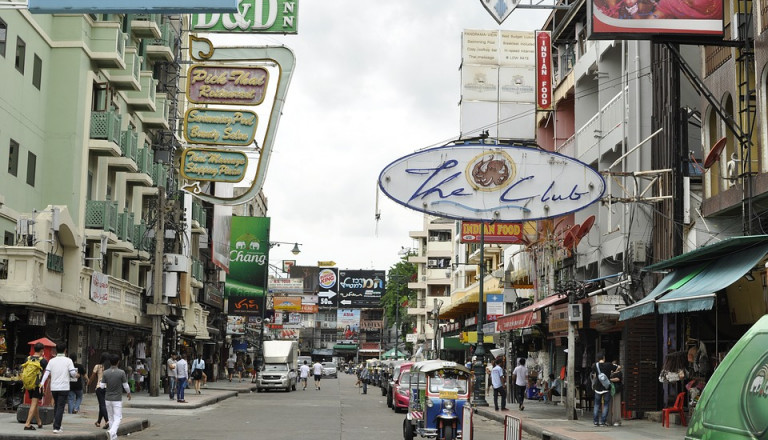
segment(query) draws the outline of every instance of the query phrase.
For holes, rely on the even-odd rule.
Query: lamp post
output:
[[[479,288],[477,326],[477,347],[475,351],[476,361],[474,365],[475,378],[474,401],[475,406],[479,406],[484,407],[489,405],[485,398],[485,372],[484,359],[485,355],[483,326],[485,321],[484,302],[484,280],[485,272],[484,249],[484,238],[485,222],[481,222],[480,253]]]
[[[436,298],[434,300],[433,317],[434,315],[433,340],[433,355],[435,359],[439,359],[439,345],[438,341],[439,329],[439,315],[440,309],[443,305],[443,301]]]

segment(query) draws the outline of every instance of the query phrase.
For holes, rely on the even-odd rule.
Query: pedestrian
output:
[[[73,353],[69,356],[78,372],[79,378],[70,382],[70,391],[68,397],[68,413],[73,414],[79,413],[80,407],[83,397],[84,383],[86,387],[88,379],[85,368],[82,364],[76,362],[77,360],[77,353]]]
[[[506,411],[506,392],[505,387],[506,377],[503,369],[501,366],[501,362],[494,359],[492,362],[493,366],[491,373],[491,381],[493,389],[493,398],[495,410],[499,412],[499,405],[498,401],[499,395],[501,400],[501,410]]]
[[[515,382],[515,393],[516,399],[519,404],[519,408],[522,412],[524,409],[524,401],[528,375],[528,370],[525,365],[526,361],[525,358],[520,358],[518,366],[513,370],[513,375]]]
[[[122,394],[124,390],[127,394],[128,400],[131,400],[131,393],[127,378],[125,371],[118,368],[119,356],[113,353],[110,357],[110,368],[105,371],[102,376],[102,381],[105,387],[105,399],[109,418],[111,421],[111,425],[109,429],[110,440],[116,440],[119,427],[122,417]]]
[[[192,362],[191,369],[191,377],[194,382],[194,388],[197,394],[202,394],[200,389],[205,367],[205,363],[202,358],[202,354],[198,353],[197,358]]]
[[[321,363],[317,360],[312,366],[314,378],[315,385],[317,390],[320,390],[320,383],[322,375],[322,371],[323,367]]]
[[[549,376],[550,381],[549,388],[546,395],[546,399],[547,403],[552,402],[554,396],[563,396],[562,380],[558,377],[557,379],[553,373],[550,373]]]
[[[110,367],[109,362],[110,356],[108,352],[102,352],[100,359],[100,363],[94,366],[89,382],[94,382],[94,378],[96,381],[96,387],[95,392],[99,407],[99,411],[97,421],[93,424],[97,427],[100,427],[102,419],[104,420],[104,429],[109,429],[109,419],[106,407],[105,398],[105,393],[106,391],[102,383],[103,372]]]
[[[246,380],[252,373],[253,375],[253,364],[252,359],[250,355],[246,355],[244,363],[245,370],[245,374]]]
[[[43,429],[43,424],[39,412],[39,404],[43,397],[42,384],[41,380],[43,371],[46,367],[48,362],[43,356],[44,345],[38,341],[34,346],[34,353],[28,357],[26,362],[22,365],[23,369],[20,377],[25,378],[25,370],[29,376],[34,376],[34,380],[28,384],[24,382],[24,386],[28,394],[30,401],[30,405],[25,425],[23,430],[37,430],[32,424],[33,418],[37,420],[37,429]]]
[[[188,364],[186,360],[186,354],[181,354],[179,358],[176,363],[177,391],[177,403],[187,403],[184,397],[185,387],[186,389],[188,378]]]
[[[367,386],[369,378],[370,373],[367,364],[364,364],[361,371],[360,376],[360,381],[362,384],[362,394],[367,394]]]
[[[235,370],[235,368],[237,361],[236,353],[232,352],[226,362],[227,363],[227,367],[228,375],[229,382],[232,382],[232,380]]]
[[[606,386],[600,379],[600,375],[603,374],[609,378],[613,372],[618,368],[615,365],[605,362],[605,356],[604,352],[598,352],[597,357],[598,361],[592,366],[592,384],[594,395],[593,422],[595,426],[605,426],[610,405],[611,398],[610,389],[610,385]]]
[[[63,433],[62,424],[64,409],[68,399],[70,388],[70,378],[78,379],[79,375],[71,359],[65,355],[67,350],[65,343],[58,343],[56,346],[56,356],[49,361],[45,369],[41,382],[43,389],[47,380],[50,376],[51,380],[49,386],[54,399],[54,412],[53,433]]]
[[[307,361],[305,360],[301,366],[300,369],[300,380],[303,385],[303,390],[306,390],[310,368],[308,365]]]
[[[170,400],[173,400],[175,395],[177,378],[176,377],[176,363],[177,355],[174,353],[172,353],[166,363],[167,367],[167,371],[168,391]]]
[[[616,368],[609,377],[612,384],[611,402],[609,414],[607,420],[606,425],[621,426],[622,417],[621,406],[623,386],[623,373],[621,367],[618,362],[618,360],[614,360],[612,363]]]

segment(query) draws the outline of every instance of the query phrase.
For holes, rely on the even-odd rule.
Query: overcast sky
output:
[[[280,267],[280,260],[296,259],[298,265],[316,265],[319,260],[334,260],[341,269],[388,269],[399,260],[398,250],[414,245],[407,232],[422,229],[422,214],[397,205],[381,194],[379,198],[380,221],[376,221],[376,181],[382,169],[397,158],[427,147],[440,145],[459,137],[459,68],[461,60],[461,34],[463,29],[516,30],[533,30],[541,26],[548,12],[517,9],[500,27],[478,0],[391,0],[371,1],[335,0],[331,1],[303,0],[299,2],[298,35],[268,37],[265,41],[285,44],[296,54],[296,70],[288,92],[264,188],[268,201],[268,215],[271,219],[271,241],[300,242],[302,253],[294,258],[287,245],[272,248],[270,262]]]

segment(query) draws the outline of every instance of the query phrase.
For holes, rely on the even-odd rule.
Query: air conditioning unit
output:
[[[183,255],[179,254],[164,254],[163,256],[164,270],[168,272],[187,272],[189,266],[187,257]]]
[[[646,247],[647,245],[645,241],[634,241],[630,243],[630,249],[632,261],[636,263],[645,263],[647,258]]]

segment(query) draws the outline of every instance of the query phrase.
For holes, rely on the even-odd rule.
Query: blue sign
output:
[[[98,0],[29,0],[28,5],[29,12],[46,14],[55,13],[161,13],[225,12],[232,13],[237,12],[238,0],[134,0],[128,1],[112,0],[108,1]]]

